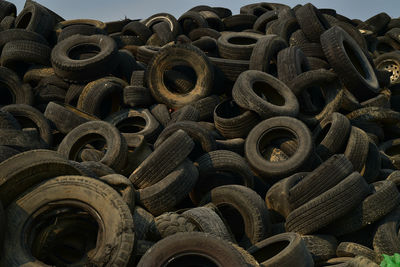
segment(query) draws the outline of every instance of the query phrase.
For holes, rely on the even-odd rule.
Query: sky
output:
[[[144,0],[140,1],[136,0],[36,0],[36,1],[57,13],[65,19],[96,19],[104,22],[118,20],[122,19],[126,17],[132,19],[144,19],[156,13],[164,12],[169,13],[178,18],[179,16],[192,7],[199,5],[219,6],[226,7],[232,10],[233,14],[238,14],[240,7],[247,4],[255,3],[258,1],[238,0],[203,0],[199,1],[191,0]],[[319,8],[333,8],[340,14],[344,15],[352,19],[358,19],[365,20],[372,16],[381,12],[385,12],[393,18],[400,17],[400,0],[330,0],[300,1],[280,0],[279,3],[287,4],[292,7],[298,4],[304,4],[310,2]],[[17,5],[17,12],[20,12],[26,0],[7,0]]]

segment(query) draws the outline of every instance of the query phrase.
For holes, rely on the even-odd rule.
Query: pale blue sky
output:
[[[35,0],[56,12],[66,19],[88,18],[109,21],[121,19],[125,17],[132,19],[139,19],[146,18],[154,13],[165,12],[170,13],[177,17],[192,7],[198,5],[222,6],[230,8],[234,14],[239,13],[239,8],[244,5],[261,1],[237,0],[215,0],[213,1],[207,0],[198,1],[190,0],[95,0]],[[310,2],[319,8],[335,8],[337,12],[350,18],[355,18],[364,20],[380,12],[386,12],[392,17],[400,17],[400,0],[331,0],[299,1],[281,0],[276,2],[287,4],[292,7],[298,4],[304,4]],[[17,13],[21,10],[26,0],[8,0],[17,6]]]

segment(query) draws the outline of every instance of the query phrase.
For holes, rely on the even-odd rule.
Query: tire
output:
[[[237,105],[235,101],[231,100],[225,100],[216,106],[214,113],[214,121],[215,127],[222,136],[229,139],[235,138],[246,137],[252,128],[259,122],[259,118],[254,112],[242,109]]]
[[[160,181],[150,186],[143,189],[139,189],[137,192],[139,201],[149,212],[155,216],[161,215],[164,212],[171,210],[187,196],[194,186],[198,177],[198,171],[191,161],[185,160],[182,164]]]
[[[192,208],[182,213],[182,216],[186,217],[190,221],[197,226],[200,231],[205,233],[212,234],[220,238],[233,243],[233,238],[231,234],[218,214],[208,207],[195,207],[197,208]]]
[[[246,139],[245,148],[245,156],[253,170],[263,178],[268,180],[275,181],[280,178],[286,177],[299,171],[310,157],[313,152],[313,144],[311,134],[308,128],[300,121],[296,119],[282,116],[269,119],[263,121],[253,128]],[[288,160],[277,163],[270,162],[264,159],[261,153],[262,150],[268,146],[268,141],[271,143],[273,139],[277,139],[274,133],[275,130],[281,139],[285,134],[291,139],[296,139],[298,146],[296,151]],[[266,137],[269,135],[270,140]]]
[[[246,250],[263,266],[268,266],[275,267],[296,265],[294,266],[304,267],[313,266],[313,261],[312,257],[300,235],[293,233],[282,233],[284,234],[279,234],[261,241]]]
[[[242,31],[248,29],[252,29],[257,19],[257,16],[250,14],[237,14],[225,18],[224,17],[223,22],[225,26],[225,31],[241,32]]]
[[[66,80],[77,82],[83,82],[90,81],[103,76],[113,71],[117,67],[117,63],[118,56],[116,43],[112,38],[104,35],[92,35],[90,36],[74,35],[58,43],[53,49],[51,53],[51,59],[52,65],[56,74]],[[84,59],[82,58],[86,54],[90,54],[92,57]]]
[[[295,185],[301,181],[309,172],[301,172],[292,175],[277,182],[273,184],[267,192],[265,196],[265,201],[267,206],[270,211],[274,211],[279,214],[285,219],[292,210],[289,200],[290,194],[290,189]]]
[[[110,187],[95,179],[81,176],[61,176],[42,183],[25,193],[22,197],[12,203],[7,209],[7,214],[8,220],[16,223],[9,223],[8,232],[5,240],[14,244],[6,248],[2,258],[2,264],[9,266],[15,263],[18,265],[28,262],[37,263],[38,259],[34,258],[24,241],[28,233],[22,230],[27,223],[33,225],[28,221],[39,208],[52,202],[64,200],[74,201],[74,207],[79,206],[82,210],[94,211],[100,216],[93,218],[101,228],[106,230],[98,233],[106,243],[97,244],[92,257],[84,260],[88,264],[98,265],[105,261],[111,264],[120,264],[124,265],[128,264],[129,256],[133,250],[134,236],[134,229],[132,217],[128,207],[117,193]],[[109,244],[114,248],[111,253],[105,244]],[[58,208],[73,205],[65,203],[66,204],[59,204]],[[47,210],[41,210],[42,213]]]
[[[161,49],[160,47],[149,45],[143,45],[145,46],[140,46],[138,47],[136,57],[137,61],[141,62],[147,65],[149,64],[152,59]]]
[[[0,145],[0,163],[15,155],[20,153],[21,152],[11,147],[7,146]]]
[[[137,86],[126,86],[123,90],[123,94],[124,104],[129,106],[132,107],[147,107],[151,105],[154,101],[148,88]]]
[[[101,121],[91,121],[80,125],[66,135],[58,147],[58,152],[65,158],[73,160],[78,160],[79,153],[84,147],[88,143],[101,140],[105,140],[107,149],[103,157],[100,162],[112,168],[118,173],[125,165],[127,157],[128,148],[125,140],[121,135],[117,128],[107,122]],[[100,148],[104,150],[104,145]]]
[[[14,4],[7,1],[3,1],[0,6],[2,11],[1,10],[0,17],[1,20],[8,16],[10,16],[15,17],[17,13],[16,6]]]
[[[228,81],[235,82],[239,75],[243,72],[249,70],[249,61],[247,60],[241,60],[225,59],[213,57],[209,57],[210,61],[223,73],[224,79],[225,77]]]
[[[318,230],[346,214],[358,205],[370,192],[370,188],[363,178],[356,171],[332,188],[291,212],[288,216],[285,224],[287,231],[291,231],[303,234],[309,234]]]
[[[362,130],[356,127],[352,126],[349,138],[346,147],[344,154],[352,163],[355,171],[361,172],[364,165],[366,161],[368,155],[369,141],[367,134]]]
[[[276,77],[277,75],[277,56],[279,52],[287,47],[285,40],[275,35],[267,35],[267,36],[259,39],[256,44],[253,50],[250,58],[250,62],[249,69],[252,70],[257,70],[265,72],[272,75]]]
[[[6,43],[2,49],[1,58],[1,65],[8,68],[12,69],[18,72],[26,70],[21,68],[22,64],[25,68],[31,64],[35,64],[39,65],[50,66],[50,57],[51,49],[46,45],[32,41],[26,40],[14,40]]]
[[[189,36],[190,40],[195,41],[201,38],[202,37],[207,36],[212,38],[216,40],[221,36],[221,33],[213,29],[209,28],[198,28],[191,31],[188,36]]]
[[[244,266],[248,266],[247,262],[245,257],[249,257],[247,253],[242,251],[240,253],[237,248],[231,243],[218,238],[211,234],[201,233],[180,233],[164,239],[151,247],[141,259],[137,267],[152,266],[165,266],[177,264],[178,265],[186,265],[188,261],[189,263],[201,261],[210,264],[217,264],[223,266],[230,266],[235,267]],[[175,255],[178,253],[180,254],[185,253],[185,256],[180,257]]]
[[[23,128],[28,128],[32,127],[37,128],[40,134],[41,140],[45,143],[47,147],[51,147],[53,142],[53,137],[51,129],[49,122],[45,116],[38,110],[30,106],[23,104],[14,104],[12,105],[8,105],[2,108],[2,110],[11,113],[17,120]]]
[[[151,226],[155,224],[155,220],[153,215],[138,205],[136,205],[133,210],[132,213],[133,218],[135,226],[135,238],[137,241],[140,240],[146,240],[148,232]]]
[[[314,70],[323,69],[329,70],[330,69],[330,65],[324,60],[319,58],[313,57],[307,57],[307,58],[309,65],[310,70]]]
[[[347,265],[353,267],[378,267],[381,265],[379,265],[373,261],[365,257],[361,256],[356,256],[356,257],[350,260]]]
[[[27,2],[24,7],[21,11],[16,18],[15,23],[15,28],[19,28],[24,29],[35,32],[41,35],[46,38],[50,35],[55,23],[54,18],[52,18],[49,12],[42,6],[35,2]]]
[[[200,204],[202,205],[210,202],[215,205],[220,213],[227,223],[237,242],[240,246],[246,249],[264,239],[269,235],[271,224],[267,208],[263,200],[252,189],[239,185],[228,185],[224,186],[220,186],[211,190],[202,200]]]
[[[212,120],[215,107],[220,103],[220,98],[216,95],[213,95],[206,97],[199,100],[193,104],[194,108],[199,111],[199,120],[202,121],[207,121]]]
[[[0,67],[0,81],[4,86],[1,91],[2,96],[1,105],[18,104],[22,104],[33,105],[33,95],[32,88],[28,85],[23,85],[20,80],[16,73],[9,69],[4,67]]]
[[[168,138],[151,154],[140,164],[130,176],[129,178],[136,187],[142,189],[152,185],[160,181],[178,166],[187,157],[194,147],[194,143],[190,137],[182,130],[178,130]]]
[[[304,235],[300,238],[302,238],[313,259],[313,260],[316,265],[332,258],[336,257],[336,250],[338,243],[337,239],[333,236],[327,235]]]
[[[210,62],[204,53],[197,48],[187,45],[172,45],[164,48],[151,60],[146,71],[146,79],[150,90],[153,96],[158,102],[167,104],[167,106],[174,108],[178,108],[196,101],[210,94],[213,87],[214,72]],[[182,94],[171,92],[165,85],[163,81],[164,72],[168,67],[173,66],[173,62],[178,59],[185,62],[196,72],[197,80],[195,87],[188,93]]]
[[[329,23],[318,9],[310,3],[308,3],[296,10],[295,15],[296,13],[296,18],[302,30],[307,38],[312,42],[319,43],[321,34],[331,27]]]
[[[168,138],[178,130],[182,130],[186,132],[193,140],[193,141],[198,142],[201,146],[202,151],[207,152],[213,151],[217,149],[215,141],[210,132],[199,124],[195,122],[187,121],[182,121],[173,123],[166,127],[160,134],[154,144],[154,147],[157,148],[164,143],[167,138]]]
[[[0,199],[5,208],[20,195],[25,191],[46,180],[61,175],[86,175],[86,173],[68,160],[63,159],[61,155],[53,151],[40,149],[42,150],[33,150],[21,153],[9,158],[1,163],[0,171],[2,179],[0,188],[1,194]]]
[[[374,223],[389,213],[400,204],[400,196],[395,184],[389,181],[378,181],[380,182],[373,183],[371,187],[373,191],[372,194],[366,197],[359,206],[352,211],[341,218],[335,221],[335,223],[327,227],[327,232],[331,233],[337,236],[342,236],[356,231]]]
[[[383,257],[374,251],[369,248],[356,243],[348,242],[341,242],[338,246],[336,251],[338,251],[336,253],[338,257],[354,257],[361,256],[366,258],[378,264],[382,262]]]
[[[83,110],[83,111],[103,119],[114,112],[118,111],[123,103],[123,88],[128,85],[126,82],[118,78],[112,77],[106,77],[94,81],[87,84],[82,91],[78,99],[77,108]]]
[[[211,173],[230,172],[240,176],[242,180],[242,184],[250,188],[254,188],[254,178],[252,173],[247,163],[244,158],[233,152],[225,150],[216,150],[204,154],[196,160],[196,164],[199,170],[200,179],[207,179]]]
[[[306,57],[302,51],[298,47],[294,46],[293,47],[289,47],[281,50],[278,54],[277,60],[277,64],[278,78],[282,81],[287,84],[301,74],[301,73],[309,71],[310,67]]]
[[[150,110],[152,114],[159,122],[163,127],[166,127],[170,121],[171,119],[171,117],[168,108],[165,104],[157,104],[150,107]]]
[[[276,116],[297,116],[299,109],[299,105],[295,96],[289,88],[281,81],[271,75],[262,72],[260,71],[250,70],[242,73],[238,78],[235,83],[232,93],[233,98],[240,107],[251,110],[257,113],[261,118],[266,119]]]
[[[89,169],[95,173],[98,177],[100,177],[111,174],[115,174],[115,172],[113,169],[106,165],[102,163],[93,161],[86,161],[79,164]]]
[[[380,153],[378,148],[374,143],[370,141],[369,144],[368,152],[366,160],[364,165],[360,173],[365,179],[368,183],[370,183],[378,181],[378,178],[381,167],[381,158]]]
[[[144,24],[150,29],[152,29],[152,26],[158,23],[163,22],[167,22],[170,27],[170,29],[174,36],[176,36],[180,33],[181,29],[179,24],[175,17],[170,14],[166,13],[157,13],[144,20],[140,21]]]
[[[353,167],[351,163],[342,153],[338,155],[334,155],[324,162],[317,168],[313,171],[306,175],[302,180],[292,187],[289,191],[289,201],[291,205],[292,210],[296,209],[301,206],[339,184],[340,182],[353,172]]]
[[[167,82],[167,86],[169,86],[174,90],[177,92],[182,94],[190,92],[194,87],[195,85],[195,81],[188,74],[187,76],[184,72],[171,70],[165,72],[165,78]]]
[[[171,114],[171,119],[169,122],[168,126],[177,122],[190,121],[195,122],[199,121],[200,115],[199,111],[192,105],[185,105],[185,106],[175,111]]]
[[[155,224],[150,226],[149,234],[148,238],[151,240],[159,240],[178,233],[185,232],[189,232],[192,234],[200,229],[194,224],[182,215],[174,212],[166,212],[159,216],[155,217]]]
[[[265,32],[266,28],[266,25],[270,22],[278,19],[278,14],[279,14],[276,10],[272,10],[266,12],[260,16],[258,17],[253,26],[253,29],[261,32]]]
[[[152,31],[144,24],[138,21],[132,21],[124,26],[121,31],[122,35],[133,36],[137,36],[143,43],[144,44],[149,39],[152,34]]]
[[[400,220],[399,218],[400,212],[400,208],[398,207],[387,215],[381,220],[377,223],[376,230],[373,236],[373,248],[377,253],[382,254],[392,255],[400,252],[400,245],[399,238],[397,234],[398,225]]]
[[[350,121],[343,115],[334,111],[330,116],[325,118],[313,131],[313,137],[316,147],[316,153],[320,156],[322,160],[325,160],[337,153],[343,153],[348,140],[350,134],[351,126]]]
[[[347,33],[337,26],[334,26],[321,35],[321,44],[325,55],[329,63],[337,74],[348,90],[356,96],[361,101],[374,97],[379,91],[379,85],[375,74],[371,65],[361,49],[354,40]],[[359,89],[363,87],[363,91]]]
[[[253,33],[243,32],[237,33],[233,32],[231,33],[227,33],[220,36],[217,41],[219,54],[222,58],[238,60],[249,60],[256,43],[263,35]]]
[[[161,43],[161,45],[165,45],[175,40],[175,37],[171,31],[169,27],[169,24],[165,22],[161,22],[156,24],[153,26],[153,31],[156,36],[160,39]]]
[[[350,119],[351,123],[360,121],[373,122],[377,123],[381,125],[385,125],[396,124],[400,122],[400,113],[392,110],[379,107],[364,107],[366,108],[361,108],[354,111],[345,115]]]
[[[108,185],[114,189],[118,193],[129,208],[130,211],[134,210],[135,204],[136,204],[135,197],[136,192],[132,184],[129,180],[129,179],[124,176],[120,174],[117,174],[113,173],[115,174],[110,174],[99,177],[99,181],[100,180]]]
[[[17,120],[15,118],[10,112],[6,111],[0,109],[0,129],[8,129],[21,130],[21,126]]]
[[[64,134],[67,134],[75,128],[80,125],[84,123],[94,119],[94,117],[84,112],[78,110],[71,106],[67,104],[59,104],[55,102],[49,102],[44,113],[45,117],[54,124],[57,130]]]

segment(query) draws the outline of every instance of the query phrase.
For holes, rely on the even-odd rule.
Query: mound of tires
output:
[[[348,18],[331,9],[319,9],[311,4],[291,6],[263,2],[243,6],[238,15],[223,7],[195,6],[178,18],[166,13],[158,13],[145,19],[104,22],[91,19],[66,20],[40,4],[29,0],[18,14],[14,4],[0,0],[0,266],[228,266],[301,266],[379,266],[385,253],[390,256],[400,252],[400,193],[400,20],[381,12],[365,21]]]

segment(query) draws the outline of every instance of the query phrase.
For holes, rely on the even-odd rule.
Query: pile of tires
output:
[[[0,8],[0,266],[50,265],[59,266],[379,266],[383,254],[400,253],[400,193],[400,19],[380,13],[365,21],[350,19],[331,9],[319,9],[311,4],[290,6],[262,2],[243,6],[238,15],[223,7],[196,6],[177,18],[168,13],[159,13],[145,19],[104,22],[88,19],[66,20],[40,4],[29,0],[17,15],[15,4],[1,0]]]

